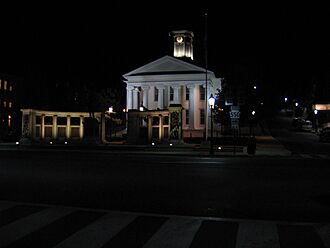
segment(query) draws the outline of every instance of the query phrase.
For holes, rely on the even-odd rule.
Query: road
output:
[[[269,122],[270,131],[273,137],[274,137],[284,145],[287,149],[291,151],[295,154],[326,155],[330,155],[330,143],[323,143],[319,141],[319,136],[313,132],[303,131],[295,131],[291,124],[292,120],[292,117],[286,116],[285,113],[278,113],[280,114]]]
[[[245,157],[235,158],[213,158],[193,156],[163,156],[147,154],[134,154],[106,151],[25,151],[0,151],[0,190],[1,200],[21,201],[81,207],[167,214],[254,219],[304,221],[330,221],[330,174],[329,159],[306,159],[294,157],[262,158]]]

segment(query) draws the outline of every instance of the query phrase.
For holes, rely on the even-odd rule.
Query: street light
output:
[[[214,108],[215,102],[215,97],[214,99],[213,94],[211,94],[208,100],[209,101],[211,116],[211,132],[210,149],[210,155],[213,155],[214,154],[213,147],[213,113],[212,113]]]
[[[314,110],[315,122],[315,132],[318,133],[318,118],[317,113],[318,115],[318,110],[316,109]]]

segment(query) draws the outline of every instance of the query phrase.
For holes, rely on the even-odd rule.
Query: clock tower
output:
[[[194,36],[192,31],[184,30],[181,30],[177,31],[171,31],[169,34],[173,39],[174,44],[173,49],[173,56],[176,57],[187,57],[193,60],[193,38]]]

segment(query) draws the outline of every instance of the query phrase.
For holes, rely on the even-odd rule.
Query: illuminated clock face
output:
[[[177,38],[176,36],[176,42],[181,43],[183,42],[183,37],[182,36],[178,36]]]

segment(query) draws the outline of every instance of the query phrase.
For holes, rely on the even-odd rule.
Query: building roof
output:
[[[169,56],[165,56],[136,69],[130,72],[123,75],[125,79],[126,78],[131,76],[148,75],[152,75],[175,74],[201,74],[201,73],[205,74],[205,69],[176,58]],[[214,72],[208,71],[208,73],[212,73]]]

